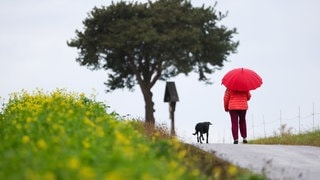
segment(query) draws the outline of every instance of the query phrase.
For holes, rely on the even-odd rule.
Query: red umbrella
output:
[[[246,91],[253,90],[261,86],[262,84],[262,79],[257,73],[252,70],[245,68],[237,68],[230,71],[226,74],[225,75],[222,80],[222,84],[226,86],[228,88],[232,90],[242,91]]]

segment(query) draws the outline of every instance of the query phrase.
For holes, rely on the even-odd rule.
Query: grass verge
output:
[[[315,131],[300,133],[302,134],[283,133],[279,135],[275,135],[271,137],[266,138],[262,138],[250,141],[251,144],[275,144],[294,145],[304,145],[315,146],[320,147],[320,130],[315,130]]]

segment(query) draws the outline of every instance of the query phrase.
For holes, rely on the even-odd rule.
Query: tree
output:
[[[207,76],[223,66],[223,62],[227,60],[227,56],[231,53],[235,53],[238,43],[232,40],[233,36],[236,32],[235,28],[230,30],[222,25],[218,26],[218,22],[226,16],[224,14],[215,12],[214,7],[193,7],[190,1],[184,0],[156,0],[158,1],[145,3],[131,2],[124,2],[112,3],[109,7],[94,8],[83,22],[84,26],[83,32],[76,30],[76,37],[67,42],[68,46],[77,48],[80,52],[76,60],[80,65],[85,66],[93,70],[104,69],[108,72],[108,80],[104,84],[108,87],[107,92],[122,88],[132,89],[138,83],[143,95],[145,103],[145,121],[152,124],[155,124],[154,111],[154,104],[152,98],[152,88],[159,79],[164,81],[181,73],[187,75],[191,72],[196,72],[199,76],[199,80],[209,83]]]

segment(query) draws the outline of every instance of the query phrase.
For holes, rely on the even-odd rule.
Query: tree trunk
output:
[[[154,126],[155,122],[154,113],[155,109],[154,111],[154,103],[152,99],[153,93],[152,95],[151,89],[141,87],[141,88],[143,95],[145,103],[145,122],[150,124]]]
[[[154,114],[155,110],[154,109],[154,103],[152,99],[153,94],[152,93],[151,89],[154,85],[161,75],[162,69],[161,61],[156,65],[159,65],[152,68],[153,70],[149,72],[150,71],[144,71],[142,72],[137,69],[139,68],[136,68],[133,60],[131,60],[131,65],[133,72],[134,72],[137,79],[144,98],[145,104],[145,122],[153,126],[155,125],[155,121]],[[152,79],[152,75],[154,70],[156,70],[156,74]],[[143,62],[142,65],[140,66],[143,66]]]

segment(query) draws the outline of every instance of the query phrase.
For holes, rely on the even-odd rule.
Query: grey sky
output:
[[[245,67],[255,70],[263,79],[263,85],[258,89],[251,92],[253,96],[249,104],[247,119],[249,139],[273,134],[280,127],[280,122],[293,128],[294,132],[309,130],[314,127],[319,127],[320,121],[320,84],[318,83],[320,63],[319,59],[320,35],[320,13],[318,9],[320,2],[316,0],[244,0],[240,1],[224,0],[218,2],[216,9],[223,12],[229,11],[228,17],[220,23],[230,28],[237,28],[238,34],[234,37],[241,42],[237,54],[231,55],[222,70],[216,72],[211,77],[214,84],[209,86],[197,81],[197,75],[182,76],[172,79],[176,84],[180,100],[177,104],[175,115],[178,135],[185,140],[195,142],[195,138],[191,134],[194,130],[194,125],[200,121],[211,121],[213,125],[210,130],[210,142],[231,142],[231,136],[229,115],[224,111],[222,101],[225,87],[221,85],[221,80],[224,74],[235,67]],[[7,100],[8,94],[22,89],[31,90],[38,88],[49,91],[59,88],[65,88],[70,91],[83,92],[87,94],[97,94],[97,100],[104,102],[121,115],[129,114],[135,118],[144,118],[144,101],[138,86],[133,93],[126,90],[118,90],[106,95],[103,83],[106,79],[106,73],[102,71],[91,71],[78,65],[75,61],[77,50],[67,46],[66,41],[76,36],[74,30],[83,28],[82,23],[88,12],[95,6],[109,5],[111,1],[99,0],[82,1],[70,0],[45,1],[33,0],[28,1],[14,0],[0,2],[0,86],[0,96]],[[165,83],[159,81],[153,89],[155,106],[155,115],[157,123],[165,123],[170,127],[168,104],[163,102]],[[193,5],[202,5],[211,6],[215,3],[210,0],[193,0]]]

